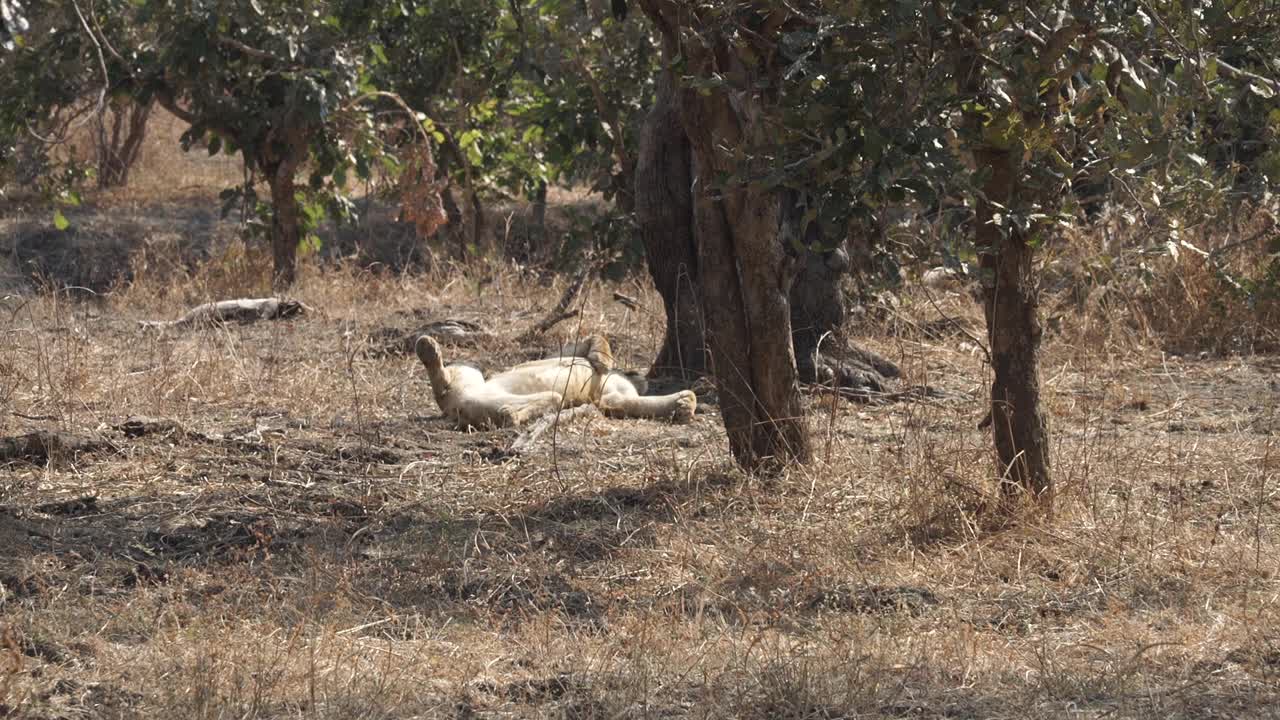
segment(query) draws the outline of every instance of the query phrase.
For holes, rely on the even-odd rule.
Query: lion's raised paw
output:
[[[685,390],[676,394],[675,408],[672,415],[672,421],[676,423],[688,423],[692,421],[694,417],[697,405],[697,396],[691,391]]]

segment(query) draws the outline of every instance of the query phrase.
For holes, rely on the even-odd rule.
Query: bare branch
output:
[[[1216,62],[1220,72],[1223,72],[1230,77],[1237,80],[1246,80],[1256,82],[1266,86],[1276,93],[1280,93],[1280,81],[1274,80],[1258,74],[1238,68],[1224,61],[1219,57],[1215,57]]]
[[[289,63],[269,52],[255,48],[233,38],[227,36],[219,35],[217,40],[220,45],[234,49],[250,57],[267,62],[283,65],[288,65]]]
[[[197,117],[192,113],[178,104],[171,88],[166,85],[162,84],[157,88],[155,95],[159,104],[172,114],[190,125],[194,125],[197,121]]]

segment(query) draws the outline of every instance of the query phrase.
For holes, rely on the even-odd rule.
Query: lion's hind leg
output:
[[[513,426],[522,425],[531,420],[561,409],[564,401],[560,393],[552,391],[547,391],[525,395],[510,395],[505,398],[501,405],[500,415],[504,425]]]
[[[426,369],[434,391],[439,396],[448,392],[450,383],[444,370],[444,365],[441,348],[437,341],[429,336],[424,335],[419,337],[415,344],[415,352]]]

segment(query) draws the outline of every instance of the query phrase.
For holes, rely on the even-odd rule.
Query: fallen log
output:
[[[285,319],[313,311],[300,301],[278,298],[224,300],[207,303],[197,306],[189,311],[180,319],[168,321],[138,321],[143,328],[155,328],[186,327],[197,325],[214,325],[236,322],[245,324],[263,320]]]

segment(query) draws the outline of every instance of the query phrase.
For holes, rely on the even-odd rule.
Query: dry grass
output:
[[[296,295],[323,313],[282,323],[143,334],[134,320],[176,316],[185,303],[262,284],[255,262],[233,253],[202,267],[181,287],[145,276],[96,304],[70,303],[55,293],[8,303],[0,366],[3,435],[41,428],[104,433],[113,449],[44,466],[12,465],[0,471],[0,713],[21,717],[802,717],[1274,717],[1280,700],[1280,634],[1275,359],[1169,359],[1136,343],[1120,355],[1051,338],[1044,375],[1054,434],[1060,509],[1052,520],[981,532],[971,510],[991,487],[989,440],[976,426],[987,376],[978,352],[937,321],[932,302],[908,293],[896,317],[866,342],[905,364],[911,378],[953,390],[958,400],[877,407],[812,401],[820,459],[776,482],[743,477],[731,467],[714,408],[687,427],[601,420],[566,429],[526,458],[501,459],[511,432],[459,433],[439,418],[416,360],[364,354],[361,339],[374,328],[448,317],[479,319],[499,333],[490,346],[449,351],[493,368],[528,356],[511,342],[558,294],[502,270],[420,277],[307,267]],[[661,337],[660,303],[647,289],[639,313],[608,302],[609,287],[589,292],[581,329],[609,331],[623,362],[642,367]],[[132,413],[174,419],[188,432],[128,438],[111,428]],[[979,317],[961,293],[940,294],[945,311],[976,327]]]
[[[190,219],[211,209],[218,189],[239,180],[239,169],[169,152],[180,129],[159,124],[134,187],[92,200],[104,234],[120,234],[121,217],[140,224],[129,283],[84,303],[57,292],[0,299],[0,436],[42,429],[104,434],[110,449],[46,465],[0,465],[0,716],[32,718],[734,717],[749,718],[1223,718],[1280,717],[1280,503],[1276,357],[1168,357],[1175,322],[1209,294],[1187,265],[1160,259],[1155,286],[1201,290],[1140,294],[1120,265],[1098,267],[1100,237],[1091,235],[1050,268],[1074,281],[1050,288],[1044,382],[1055,441],[1057,515],[991,531],[973,511],[992,488],[989,437],[978,428],[988,376],[979,351],[937,308],[980,336],[981,315],[961,291],[910,290],[883,320],[867,323],[864,342],[904,365],[909,381],[950,389],[954,399],[873,407],[810,399],[818,460],[773,482],[741,476],[731,465],[714,407],[689,426],[599,420],[565,429],[524,458],[503,457],[513,432],[458,433],[440,419],[416,359],[365,353],[368,332],[449,317],[480,320],[498,334],[488,345],[447,350],[490,369],[530,356],[513,342],[559,294],[496,262],[443,266],[424,276],[371,272],[350,264],[304,266],[295,296],[322,312],[295,321],[146,333],[134,321],[175,317],[195,302],[266,292],[265,259],[226,228]],[[662,336],[661,303],[645,284],[622,289],[643,300],[640,312],[609,302],[610,286],[589,291],[579,331],[609,332],[620,362],[642,368]],[[1202,329],[1248,325],[1262,339],[1277,328],[1231,307],[1230,321],[1212,309],[1193,316]],[[174,420],[182,429],[131,437],[113,428],[131,414]],[[194,266],[180,248],[195,227],[204,258]],[[507,215],[494,218],[495,247],[511,236]]]

